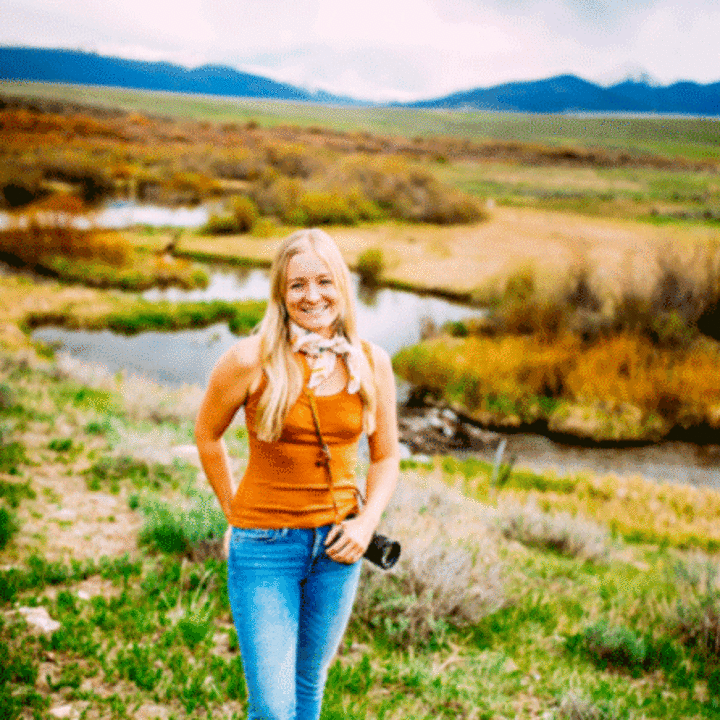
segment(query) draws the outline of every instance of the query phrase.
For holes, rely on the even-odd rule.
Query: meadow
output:
[[[243,718],[246,689],[226,595],[220,544],[224,521],[198,467],[191,433],[201,389],[167,387],[89,366],[32,345],[28,331],[44,323],[132,332],[228,322],[237,334],[248,332],[263,312],[263,303],[151,303],[125,291],[160,284],[203,284],[195,259],[266,264],[279,237],[310,221],[324,223],[365,281],[437,292],[490,309],[485,321],[435,329],[435,336],[395,358],[396,368],[424,391],[487,424],[532,426],[601,441],[652,441],[674,432],[712,434],[720,424],[717,221],[720,124],[692,119],[543,117],[314,106],[4,82],[1,87],[3,197],[13,224],[0,230],[0,250],[17,268],[0,275],[0,701],[2,718]],[[348,634],[332,667],[323,718],[603,720],[716,717],[720,709],[720,584],[718,573],[720,492],[630,477],[542,474],[507,465],[494,472],[490,459],[435,458],[403,460],[401,483],[381,527],[404,543],[398,570],[386,575],[367,569]],[[78,229],[67,217],[89,217],[103,198],[129,196],[161,203],[217,202],[217,215],[201,233],[143,229],[119,233]],[[242,426],[233,425],[226,436],[236,478],[247,460],[247,440]]]
[[[431,461],[404,461],[399,489],[382,523],[385,531],[403,540],[404,556],[396,571],[385,575],[367,568],[349,631],[331,671],[323,718],[708,718],[717,716],[720,699],[717,552],[720,493],[627,478],[539,475],[516,468],[493,483],[491,463],[439,457]],[[224,520],[198,470],[191,425],[200,397],[200,389],[171,389],[64,358],[41,360],[28,351],[0,357],[1,491],[0,650],[3,660],[0,687],[4,717],[145,718],[243,717],[246,688],[224,587],[225,571],[219,548]],[[233,471],[241,473],[248,453],[244,428],[233,424],[227,436]]]

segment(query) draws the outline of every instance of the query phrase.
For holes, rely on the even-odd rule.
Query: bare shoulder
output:
[[[240,339],[229,348],[218,360],[213,371],[213,380],[219,384],[230,384],[235,385],[239,381],[246,380],[249,384],[260,371],[261,365],[261,338],[254,335]]]
[[[380,362],[386,364],[386,365],[390,363],[390,357],[386,350],[377,344],[367,340],[362,340],[369,348],[372,354],[372,358],[375,363]]]
[[[261,360],[261,338],[257,335],[250,335],[239,340],[230,347],[226,354],[231,362],[235,364],[239,371],[244,372],[251,370],[260,368]]]
[[[376,379],[380,376],[390,374],[392,377],[392,365],[390,357],[386,350],[378,345],[369,341],[365,340],[363,342],[370,351],[372,363],[375,373]]]

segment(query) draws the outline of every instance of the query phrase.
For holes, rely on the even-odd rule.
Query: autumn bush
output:
[[[232,215],[238,232],[247,232],[251,230],[259,218],[259,212],[257,207],[251,198],[241,195],[233,198],[231,205]]]
[[[0,231],[0,252],[6,257],[31,266],[41,266],[44,260],[53,256],[61,256],[74,259],[97,260],[112,266],[121,267],[129,263],[133,255],[133,249],[129,242],[119,233],[82,228],[86,207],[81,198],[72,195],[58,194],[44,199],[34,204],[32,210],[13,218],[9,227]]]
[[[303,193],[302,183],[296,178],[292,178],[281,175],[274,169],[268,167],[256,181],[252,183],[248,191],[248,195],[255,202],[262,216],[274,216],[282,220],[292,221],[292,213],[297,210],[300,198]]]
[[[375,157],[356,155],[347,159],[340,170],[348,184],[359,187],[363,194],[393,217],[408,220],[442,224],[475,222],[486,217],[478,201],[473,198],[442,184],[427,170],[400,157]]]
[[[311,226],[327,224],[336,224],[353,225],[362,220],[374,220],[379,218],[383,213],[357,189],[346,192],[337,189],[324,191],[308,191],[303,194],[299,202],[300,217],[304,222],[296,223]]]
[[[714,313],[718,313],[720,253],[712,245],[696,252],[691,261],[673,260],[669,254],[661,263],[657,280],[649,290],[624,289],[618,297],[600,291],[584,268],[574,270],[566,282],[544,290],[532,270],[519,270],[498,289],[484,296],[491,309],[484,319],[453,324],[448,335],[402,350],[395,359],[396,369],[413,384],[459,406],[481,421],[513,425],[541,421],[553,431],[604,440],[658,440],[673,429],[720,428],[720,348],[712,335]]]
[[[11,170],[11,176],[1,184],[6,205],[22,205],[39,197],[49,183],[66,183],[88,202],[97,202],[116,192],[155,202],[196,204],[210,198],[241,193],[255,201],[260,215],[293,225],[350,224],[389,217],[438,224],[473,222],[485,217],[478,201],[439,181],[422,162],[427,153],[418,145],[401,138],[386,138],[367,133],[317,132],[296,126],[260,127],[256,122],[245,125],[175,120],[143,116],[136,113],[81,111],[69,105],[65,114],[19,109],[0,111],[0,128],[7,130],[0,156]],[[23,168],[29,168],[37,174],[31,178]]]

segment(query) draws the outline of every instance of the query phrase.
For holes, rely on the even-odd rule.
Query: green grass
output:
[[[331,670],[322,718],[408,718],[413,720],[463,717],[531,720],[545,713],[557,720],[579,717],[617,719],[714,718],[720,707],[720,658],[714,644],[720,600],[712,572],[718,557],[688,554],[669,542],[627,546],[617,532],[602,559],[563,553],[539,542],[508,540],[483,516],[499,512],[506,500],[534,496],[543,512],[554,515],[564,500],[582,496],[596,502],[623,493],[630,514],[643,507],[639,484],[621,488],[602,478],[554,476],[513,469],[500,485],[490,489],[488,460],[446,458],[434,464],[408,464],[398,492],[398,501],[423,487],[423,479],[445,481],[466,494],[485,497],[483,504],[469,504],[456,494],[446,496],[439,485],[392,511],[406,529],[405,557],[423,560],[414,572],[390,576],[375,573],[369,603],[359,606]],[[50,707],[69,704],[87,717],[133,718],[152,704],[170,718],[245,717],[246,690],[226,592],[226,566],[211,555],[200,561],[187,548],[220,535],[224,524],[214,501],[188,464],[155,462],[121,449],[128,433],[149,438],[155,452],[188,442],[190,419],[161,423],[138,417],[125,408],[120,381],[111,388],[80,386],[49,365],[36,369],[4,355],[0,360],[0,382],[13,388],[12,413],[4,417],[4,440],[22,444],[28,460],[52,467],[62,454],[79,453],[70,470],[107,493],[116,490],[147,522],[131,555],[81,560],[52,560],[20,530],[0,553],[0,696],[7,718],[44,717]],[[502,603],[469,620],[457,612],[487,577],[468,581],[456,559],[463,554],[481,564],[494,552]],[[16,609],[41,605],[61,627],[46,635],[33,632]],[[69,427],[68,433],[48,435],[38,447],[24,444],[25,433],[43,433],[39,422]],[[232,458],[241,462],[247,446],[247,433],[235,428],[227,437]],[[653,500],[662,509],[680,501],[668,488],[657,487]],[[17,513],[29,513],[40,499],[19,489]],[[441,542],[440,562],[411,546],[427,539],[433,552]],[[406,638],[407,624],[420,621],[418,634]],[[63,478],[55,487],[56,502],[62,502]],[[699,517],[709,509],[707,499],[694,510]],[[31,544],[22,550],[14,541],[19,537]],[[573,518],[582,532],[582,516]],[[32,488],[24,479],[17,487]]]
[[[99,288],[117,288],[127,291],[139,292],[154,287],[174,286],[189,289],[207,286],[208,278],[203,269],[190,267],[177,267],[170,265],[155,267],[145,258],[135,261],[130,267],[118,267],[102,262],[69,258],[57,255],[47,257],[38,262],[37,269],[44,271],[63,282],[76,283]]]
[[[713,172],[668,170],[645,168],[583,168],[509,165],[500,163],[466,164],[446,165],[436,171],[441,180],[455,185],[463,191],[485,198],[490,197],[500,204],[554,211],[570,211],[598,217],[617,217],[655,222],[674,220],[707,221],[706,213],[720,221],[720,186]]]
[[[147,331],[169,331],[203,327],[222,322],[227,322],[231,331],[237,334],[248,334],[262,318],[266,303],[259,301],[230,302],[218,300],[207,302],[184,302],[174,303],[163,301],[155,303],[139,299],[120,310],[93,316],[79,316],[72,311],[44,313],[40,312],[32,312],[24,319],[24,327],[29,330],[48,324],[73,329],[108,329],[124,334],[131,335]]]

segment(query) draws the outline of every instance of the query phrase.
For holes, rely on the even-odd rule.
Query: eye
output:
[[[328,278],[323,278],[320,280],[320,284],[323,285],[332,285],[333,283],[332,279]]]

